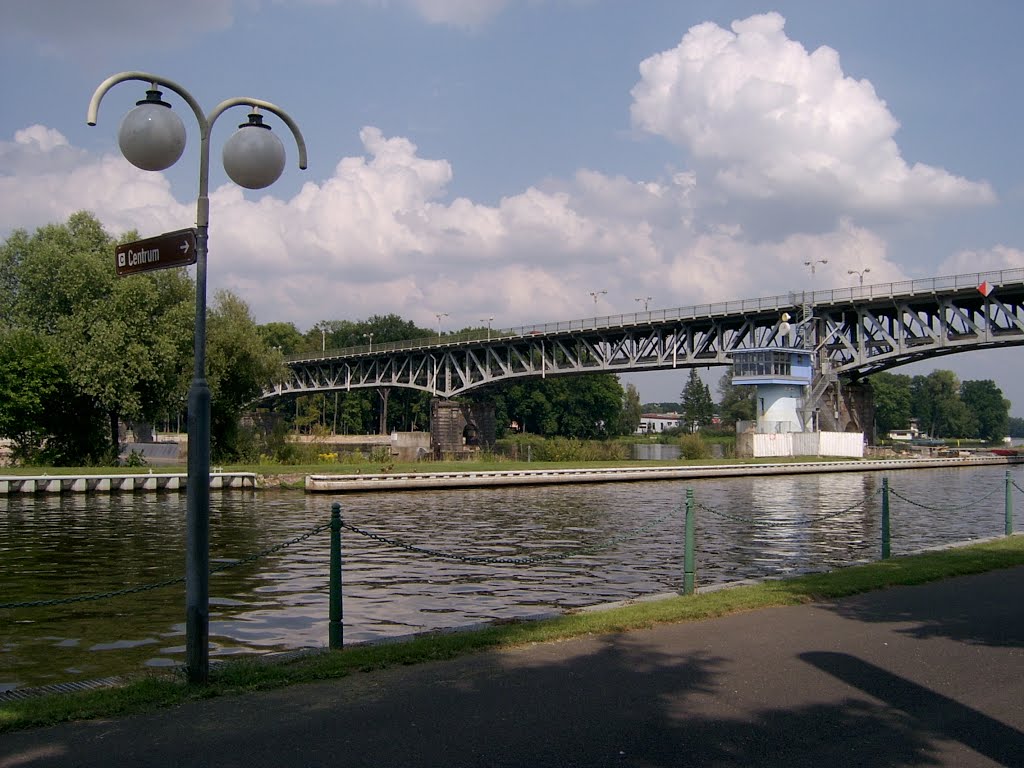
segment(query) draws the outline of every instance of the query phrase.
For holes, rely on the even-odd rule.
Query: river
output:
[[[344,634],[346,644],[679,590],[682,581],[683,511],[686,489],[692,487],[697,505],[698,586],[742,579],[828,569],[879,557],[882,472],[832,474],[583,485],[341,495],[344,523],[415,546],[473,557],[561,557],[530,565],[477,563],[438,559],[387,545],[347,530],[343,534]],[[0,604],[103,593],[172,579],[184,573],[184,493],[101,495],[12,496],[0,499]],[[0,609],[0,691],[181,665],[184,657],[184,586],[176,585],[121,596],[48,607]],[[326,531],[260,558],[211,576],[210,659],[327,645],[329,536]],[[890,472],[893,555],[953,541],[1000,535],[1004,527],[1004,466]],[[331,497],[290,491],[214,491],[211,502],[211,565],[230,564],[297,537],[329,520]],[[1010,476],[1024,487],[1024,467],[1013,467]]]

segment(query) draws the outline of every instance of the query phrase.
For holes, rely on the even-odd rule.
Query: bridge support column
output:
[[[436,398],[431,401],[430,430],[432,448],[436,458],[446,454],[467,454],[493,447],[496,439],[496,425],[494,404],[490,403],[464,403]]]

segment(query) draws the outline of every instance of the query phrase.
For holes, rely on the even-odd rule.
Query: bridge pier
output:
[[[449,454],[463,454],[493,448],[496,440],[496,428],[495,409],[493,403],[463,403],[434,397],[431,402],[430,421],[431,447],[436,458]]]

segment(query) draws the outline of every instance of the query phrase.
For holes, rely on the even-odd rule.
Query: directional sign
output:
[[[164,234],[151,238],[118,245],[115,251],[117,276],[122,276],[139,272],[191,265],[196,262],[196,239],[195,230],[190,228]]]

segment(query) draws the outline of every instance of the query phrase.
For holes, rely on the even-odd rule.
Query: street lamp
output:
[[[803,262],[805,266],[809,266],[811,271],[812,279],[816,271],[816,265],[819,264],[823,264],[823,265],[828,263],[828,259],[817,259]]]
[[[161,98],[160,86],[178,94],[193,111],[199,126],[199,182],[196,225],[196,302],[194,344],[194,368],[188,403],[188,459],[186,512],[186,671],[189,682],[204,684],[209,680],[209,549],[210,393],[206,378],[206,304],[209,209],[209,142],[212,125],[229,107],[250,106],[250,117],[224,145],[222,160],[228,176],[239,185],[253,190],[268,186],[278,179],[284,167],[284,151],[280,141],[262,121],[259,108],[277,115],[290,129],[297,145],[299,168],[307,168],[306,149],[302,134],[290,116],[270,102],[252,98],[233,98],[221,102],[207,116],[189,92],[171,80],[142,72],[132,71],[113,75],[100,84],[92,96],[87,112],[87,124],[96,125],[100,101],[114,85],[133,80],[152,84],[145,98],[123,119],[117,136],[120,149],[127,160],[143,170],[163,170],[174,164],[184,151],[185,137],[182,121]]]
[[[862,270],[854,270],[852,269],[848,270],[848,274],[854,274],[858,275],[859,281],[859,285],[863,286],[864,275],[872,270],[868,267],[866,267]]]
[[[372,348],[374,333],[370,332],[368,333],[364,333],[363,336],[364,338],[368,338],[369,342],[369,352],[373,353],[372,352]]]
[[[318,326],[322,336],[322,352],[325,352],[326,346],[326,327],[322,325]]]
[[[649,296],[644,297],[636,297],[635,300],[637,302],[643,302],[644,306],[644,311],[648,311],[648,304],[653,298]]]
[[[444,317],[448,317],[450,313],[435,313],[435,317],[437,318],[438,326],[438,337],[441,338],[441,319]]]
[[[490,341],[491,339],[491,323],[495,317],[491,316],[487,318],[481,318],[480,322],[487,324],[487,340]]]
[[[596,308],[598,300],[598,295],[607,295],[607,290],[602,290],[598,291],[593,291],[588,293],[593,299]]]

